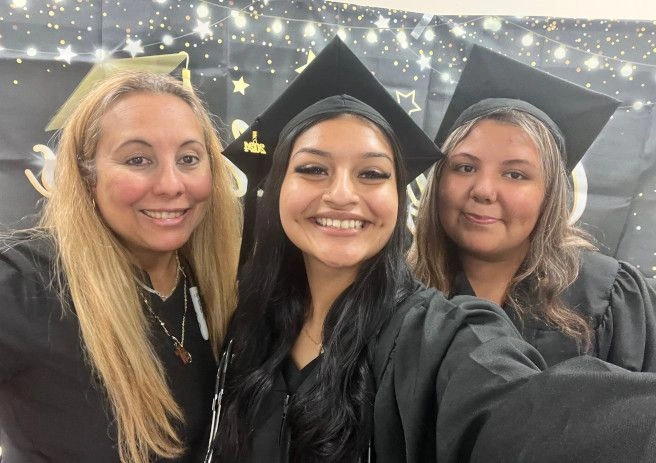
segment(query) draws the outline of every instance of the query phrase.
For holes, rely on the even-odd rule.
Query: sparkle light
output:
[[[162,4],[166,3],[167,0],[155,0],[156,3]]]
[[[283,27],[282,22],[278,19],[277,19],[273,22],[272,27],[272,31],[277,34],[281,33],[283,29]]]
[[[632,108],[636,111],[640,111],[644,106],[644,104],[641,100],[637,100],[632,104]]]
[[[199,19],[196,26],[193,30],[196,34],[198,34],[201,39],[205,39],[207,36],[211,36],[212,34],[209,21],[203,21]]]
[[[346,31],[342,28],[340,28],[337,33],[337,34],[340,38],[342,41],[346,41],[348,35],[347,35]]]
[[[380,29],[388,29],[389,27],[389,23],[390,19],[386,18],[381,15],[379,15],[378,19],[374,24]]]
[[[138,40],[134,41],[127,37],[126,42],[126,46],[122,49],[125,51],[129,52],[132,57],[135,57],[137,54],[144,53],[144,50],[141,44],[141,40]]]
[[[55,60],[64,61],[68,64],[70,64],[72,58],[78,55],[72,51],[71,45],[66,46],[68,47],[63,48],[57,47],[59,54],[55,59]]]
[[[174,42],[174,40],[172,36],[168,34],[167,34],[162,37],[162,43],[167,46],[171,46]]]
[[[431,29],[426,29],[424,36],[425,40],[429,41],[433,41],[435,37],[435,34],[433,30]],[[463,32],[464,34],[464,31]]]
[[[36,56],[37,53],[37,49],[34,47],[28,47],[26,51],[27,56],[32,57]]]
[[[378,37],[376,33],[372,30],[369,30],[369,31],[366,36],[366,40],[370,43],[375,43],[378,41]]]
[[[621,68],[620,72],[622,76],[627,77],[631,76],[633,73],[633,67],[631,64],[627,63]]]
[[[459,37],[461,37],[465,35],[465,31],[464,28],[458,25],[456,25],[451,29],[451,33],[456,36]]]
[[[306,26],[303,33],[304,37],[313,37],[316,32],[316,30],[313,24],[311,23],[310,23],[306,25]]]
[[[483,29],[488,30],[493,32],[497,32],[501,29],[502,25],[501,20],[497,17],[493,16],[489,16],[484,19],[483,24]]]
[[[446,83],[450,82],[450,80],[451,78],[449,73],[447,72],[443,72],[440,74],[440,78],[442,82]]]
[[[15,0],[9,5],[13,8],[22,8],[26,6],[26,0]]]
[[[233,20],[236,26],[242,29],[245,27],[247,22],[245,16],[242,14],[238,14],[234,16]]]
[[[107,51],[102,48],[99,48],[94,51],[94,55],[96,62],[102,62],[107,56]]]
[[[427,69],[431,67],[431,59],[429,56],[425,55],[421,55],[421,57],[416,61],[420,67],[420,70],[424,70]]]
[[[399,44],[402,48],[407,48],[408,46],[407,36],[403,30],[399,30],[396,35],[396,39]]]
[[[556,48],[553,53],[555,58],[560,60],[566,57],[567,51],[565,47],[561,46],[557,48]]]
[[[521,40],[522,45],[526,47],[531,46],[534,42],[534,37],[532,33],[528,33],[524,35]]]
[[[209,11],[208,7],[204,4],[202,4],[198,6],[196,10],[196,14],[198,18],[205,18],[209,15]]]
[[[599,67],[599,59],[595,56],[591,56],[591,57],[586,60],[585,60],[584,64],[588,67],[589,70],[596,69]]]

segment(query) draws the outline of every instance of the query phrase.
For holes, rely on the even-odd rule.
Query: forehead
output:
[[[521,154],[538,159],[539,155],[537,147],[531,136],[526,130],[515,123],[490,119],[484,119],[474,124],[467,134],[453,147],[450,154],[456,153],[466,150],[475,149],[476,153],[469,153],[482,155],[489,154]]]
[[[348,147],[355,151],[359,148],[365,149],[371,145],[377,145],[379,150],[383,149],[391,154],[393,152],[392,145],[387,135],[376,123],[361,115],[349,113],[342,113],[317,122],[306,129],[297,136],[292,147],[297,147],[302,144],[310,142]]]

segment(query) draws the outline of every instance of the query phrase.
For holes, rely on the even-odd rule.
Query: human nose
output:
[[[359,198],[356,187],[349,173],[344,172],[335,174],[326,191],[323,196],[324,201],[325,201],[336,207],[342,207],[353,204],[358,202]]]
[[[474,181],[471,191],[471,196],[475,201],[483,203],[491,203],[497,200],[497,188],[495,180],[488,175],[479,175]]]
[[[154,193],[157,194],[175,197],[183,193],[184,189],[184,182],[182,178],[182,173],[175,162],[171,163],[167,162],[160,165],[156,172],[156,176],[154,187]]]

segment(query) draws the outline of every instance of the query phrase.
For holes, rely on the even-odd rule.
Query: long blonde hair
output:
[[[441,149],[448,155],[473,129],[482,120],[492,120],[517,126],[529,136],[535,145],[540,157],[545,180],[545,196],[539,218],[532,232],[527,255],[509,284],[506,293],[506,299],[522,320],[531,317],[541,319],[573,338],[584,348],[588,348],[590,337],[590,327],[588,322],[561,302],[560,295],[578,276],[581,249],[593,249],[589,239],[589,235],[581,229],[568,223],[569,209],[568,205],[569,185],[563,161],[554,137],[544,123],[528,113],[510,108],[499,108],[493,112],[466,122],[452,131]],[[453,295],[455,277],[461,269],[457,246],[447,235],[438,216],[439,184],[445,163],[445,157],[434,167],[429,184],[422,197],[418,211],[415,238],[407,257],[417,277],[426,285],[435,287],[449,295]]]
[[[62,303],[70,299],[79,321],[83,343],[89,364],[104,386],[117,423],[119,455],[122,462],[145,463],[154,455],[170,458],[183,454],[184,446],[175,426],[184,418],[168,387],[164,368],[149,340],[149,323],[141,304],[135,277],[138,271],[130,254],[104,222],[94,206],[92,191],[95,180],[95,152],[101,134],[101,118],[123,96],[136,92],[175,95],[190,105],[203,128],[207,150],[210,158],[213,186],[204,217],[180,251],[195,273],[202,294],[212,347],[216,356],[226,331],[227,323],[236,303],[236,276],[240,235],[241,214],[229,168],[221,153],[221,146],[211,121],[200,99],[173,77],[149,73],[129,72],[107,79],[92,91],[75,110],[61,133],[53,194],[44,207],[39,227],[54,238],[57,254],[55,274]]]

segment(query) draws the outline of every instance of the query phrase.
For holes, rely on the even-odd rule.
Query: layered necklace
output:
[[[181,328],[181,334],[179,339],[170,332],[163,321],[154,311],[147,297],[143,296],[144,304],[151,315],[159,324],[164,332],[172,340],[175,353],[183,364],[188,364],[192,362],[192,356],[184,346],[185,334],[185,324],[188,307],[187,292],[187,278],[180,264],[177,253],[176,254],[176,277],[175,284],[170,294],[164,296],[152,288],[137,280],[138,284],[147,291],[158,296],[164,301],[170,297],[174,293],[179,281],[181,273],[183,277],[183,293],[184,307]]]

